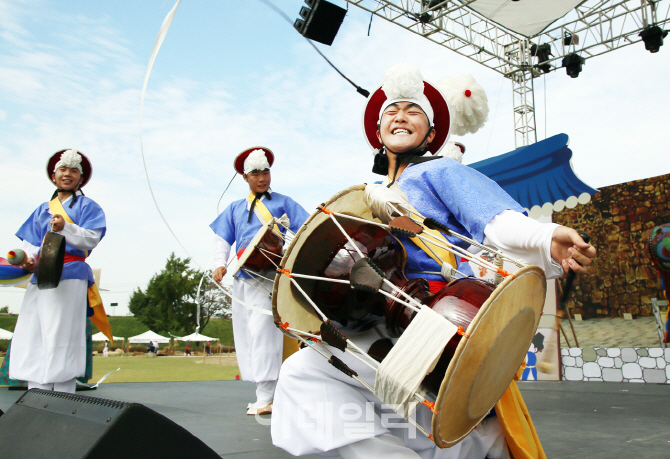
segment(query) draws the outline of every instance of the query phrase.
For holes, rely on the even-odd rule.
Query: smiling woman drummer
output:
[[[35,274],[31,278],[20,311],[12,342],[9,376],[13,379],[28,381],[28,387],[74,393],[76,386],[75,378],[85,376],[86,358],[86,319],[88,314],[97,327],[111,338],[111,333],[90,267],[84,260],[106,234],[106,221],[104,212],[96,202],[84,195],[81,189],[91,178],[92,170],[91,163],[85,155],[74,149],[56,151],[47,162],[47,175],[57,188],[50,201],[39,206],[15,234],[22,240],[27,259],[22,267],[31,272],[37,269],[42,242],[49,230],[65,237],[65,259],[60,279],[56,279],[57,287],[39,290]]]
[[[596,252],[595,248],[584,242],[575,230],[552,224],[542,224],[525,216],[522,208],[493,181],[455,160],[438,155],[447,140],[451,122],[449,108],[440,91],[425,81],[418,68],[402,63],[388,70],[381,87],[369,97],[364,114],[364,129],[367,140],[375,151],[373,172],[385,176],[381,183],[367,185],[365,192],[366,203],[376,217],[387,223],[398,216],[393,209],[413,208],[425,217],[431,217],[452,231],[481,243],[495,246],[507,254],[543,268],[548,278],[561,277],[570,267],[580,274],[586,272]],[[305,348],[287,359],[282,367],[276,391],[272,428],[273,444],[295,455],[318,454],[358,459],[382,457],[405,458],[546,458],[528,417],[517,415],[525,409],[519,393],[505,406],[515,413],[517,431],[506,424],[500,413],[488,416],[466,437],[450,448],[440,449],[428,438],[419,434],[405,422],[389,422],[395,413],[356,381],[338,370],[312,348]],[[418,246],[405,236],[398,236],[407,251],[406,274],[408,278],[423,277],[431,283],[431,290],[439,289],[446,284],[441,265],[430,250]],[[370,385],[375,381],[375,372],[350,355],[326,346]],[[356,335],[348,334],[364,351],[386,331],[373,329]],[[430,425],[431,411],[423,404],[416,409],[416,421],[424,427]],[[463,274],[469,269],[451,255],[444,260]],[[468,245],[450,236],[449,242],[467,249]]]

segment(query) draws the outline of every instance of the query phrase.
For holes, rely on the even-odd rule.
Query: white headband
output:
[[[244,163],[244,173],[247,174],[252,171],[257,170],[263,170],[270,169],[270,165],[265,154],[265,151],[261,149],[258,149],[251,152],[245,160]]]
[[[382,105],[379,115],[380,120],[385,110],[389,105],[400,102],[410,102],[419,106],[427,116],[429,121],[429,125],[433,127],[434,112],[430,103],[424,93],[424,81],[420,70],[415,66],[408,64],[399,64],[388,69],[383,78],[382,89],[388,99]]]
[[[81,164],[82,160],[82,156],[78,153],[76,149],[71,149],[63,152],[60,159],[56,164],[54,168],[54,174],[60,167],[77,168],[82,175],[83,171]]]

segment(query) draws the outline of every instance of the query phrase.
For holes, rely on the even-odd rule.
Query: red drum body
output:
[[[259,230],[252,240],[239,257],[238,262],[238,270],[243,269],[257,273],[264,273],[275,269],[275,264],[278,265],[281,260],[284,242],[282,238],[273,232],[271,225],[266,225]]]

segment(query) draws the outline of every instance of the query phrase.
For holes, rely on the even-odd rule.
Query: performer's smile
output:
[[[380,141],[389,148],[392,152],[401,153],[408,151],[418,146],[425,138],[429,128],[428,118],[424,112],[417,104],[410,102],[397,102],[389,105],[384,112],[380,120],[379,129],[377,135]],[[435,133],[431,133],[427,141],[430,142]]]
[[[81,175],[78,169],[65,167],[59,167],[52,176],[52,179],[58,188],[64,190],[72,190],[78,185],[80,181]]]

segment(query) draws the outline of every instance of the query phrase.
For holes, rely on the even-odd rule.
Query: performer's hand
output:
[[[402,197],[392,190],[381,184],[369,184],[365,186],[364,198],[365,202],[371,210],[374,216],[386,223],[399,216],[393,209],[395,207],[399,212],[403,212],[407,203]]]
[[[227,272],[227,268],[223,266],[216,268],[213,274],[213,278],[214,282],[219,283],[220,283],[222,279],[225,275]]]
[[[27,258],[26,260],[20,267],[27,271],[32,272],[34,272],[36,268],[36,264],[34,259],[32,258]]]
[[[52,231],[57,232],[61,232],[64,228],[65,221],[64,218],[59,214],[57,214],[52,217],[51,222]]]
[[[583,241],[583,240],[575,230],[564,226],[558,226],[553,234],[551,248],[551,254],[553,259],[562,265],[565,275],[571,269],[578,274],[584,274],[588,272],[588,268],[592,263],[593,259],[596,255],[596,249],[590,244]]]

